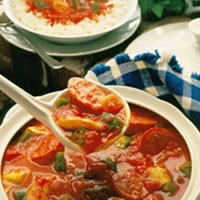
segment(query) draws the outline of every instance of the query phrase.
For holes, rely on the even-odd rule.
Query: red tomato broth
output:
[[[109,3],[109,0],[107,1],[101,0],[103,1],[85,0],[84,1],[87,6],[83,7],[85,8],[74,7],[71,5],[70,0],[63,1],[61,0],[44,0],[44,1],[47,6],[48,7],[44,9],[40,9],[34,4],[34,0],[26,0],[26,4],[28,5],[28,9],[27,12],[31,12],[36,15],[39,13],[41,14],[41,17],[47,19],[48,23],[52,26],[55,24],[61,23],[61,24],[65,25],[69,23],[72,23],[76,24],[80,22],[86,18],[88,18],[92,20],[98,21],[97,18],[98,15],[104,15],[109,12],[109,11],[113,6],[113,4]],[[99,12],[95,12],[94,8],[93,10],[91,4],[96,3],[98,4]],[[81,3],[77,0],[77,4]]]
[[[64,157],[67,169],[65,173],[56,171],[53,167],[56,159],[54,154],[54,162],[37,163],[31,159],[31,153],[40,146],[43,145],[40,141],[52,133],[48,128],[45,133],[31,137],[19,144],[14,143],[25,128],[33,125],[42,127],[42,125],[36,121],[32,121],[21,130],[8,146],[7,151],[11,145],[16,145],[20,155],[9,160],[6,160],[6,152],[2,164],[2,179],[4,188],[7,189],[7,195],[10,200],[16,200],[13,195],[13,191],[17,189],[26,189],[29,193],[35,182],[38,183],[37,188],[43,194],[42,184],[48,183],[50,188],[45,197],[48,200],[57,200],[62,195],[69,193],[77,200],[89,200],[98,198],[89,198],[83,189],[92,188],[96,186],[108,188],[108,191],[99,199],[107,200],[111,197],[118,197],[127,200],[180,200],[186,190],[189,183],[189,179],[177,169],[184,163],[190,160],[190,155],[185,141],[175,128],[166,120],[154,113],[141,107],[133,105],[130,110],[136,113],[141,117],[143,112],[144,124],[147,120],[157,120],[156,126],[163,127],[170,132],[173,136],[165,148],[158,153],[154,155],[149,154],[145,151],[141,151],[141,145],[145,134],[155,127],[151,127],[136,133],[134,130],[132,136],[129,130],[128,135],[132,140],[128,147],[123,149],[119,148],[114,144],[105,150],[85,155],[65,148],[64,151]],[[172,180],[176,185],[177,190],[175,196],[170,196],[168,192],[163,192],[157,181],[152,179],[146,175],[146,170],[152,167],[159,167],[167,169]],[[19,185],[11,183],[3,178],[5,173],[18,168],[30,169],[30,173],[23,183]],[[104,161],[109,157],[115,164],[114,169],[111,161],[109,165]],[[32,196],[31,200],[38,200],[42,198]],[[136,127],[139,121],[136,120]]]

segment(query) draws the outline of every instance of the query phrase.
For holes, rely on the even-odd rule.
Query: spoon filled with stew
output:
[[[106,148],[116,141],[121,136],[124,134],[129,124],[130,116],[130,109],[128,104],[121,95],[111,88],[95,82],[81,78],[76,77],[70,78],[67,84],[67,88],[59,92],[57,96],[50,102],[44,102],[29,94],[2,76],[0,74],[0,90],[1,90],[20,105],[34,117],[45,125],[49,127],[58,138],[63,145],[73,150],[85,153],[89,153],[102,150]]]

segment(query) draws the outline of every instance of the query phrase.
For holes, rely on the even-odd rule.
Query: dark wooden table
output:
[[[142,21],[137,31],[127,40],[121,44],[111,49],[98,53],[90,55],[85,56],[73,57],[56,57],[56,59],[60,60],[66,59],[72,65],[77,62],[79,66],[78,70],[74,71],[70,69],[53,70],[46,66],[42,60],[34,53],[28,52],[24,50],[10,44],[0,36],[0,73],[2,74],[25,90],[31,94],[35,96],[46,94],[46,93],[62,89],[66,87],[67,81],[70,77],[75,76],[83,76],[87,71],[98,63],[105,62],[116,55],[123,52],[132,41],[137,37],[146,31],[159,26],[166,24],[182,21],[187,21],[191,19],[185,16],[172,16],[166,18],[162,20],[142,20]],[[0,91],[0,123],[7,110],[15,103],[7,97]]]

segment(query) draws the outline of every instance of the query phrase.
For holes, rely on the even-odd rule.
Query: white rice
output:
[[[73,36],[88,35],[101,32],[114,26],[124,19],[127,9],[127,0],[110,0],[110,2],[114,5],[112,9],[107,10],[106,15],[102,15],[98,16],[98,23],[97,21],[86,18],[77,24],[70,22],[66,25],[58,24],[54,24],[52,27],[48,22],[47,24],[47,19],[41,18],[39,13],[37,16],[36,16],[30,12],[28,13],[26,12],[27,8],[27,5],[25,4],[25,0],[11,0],[11,6],[16,16],[23,24],[32,29],[42,32],[46,34],[62,36]]]

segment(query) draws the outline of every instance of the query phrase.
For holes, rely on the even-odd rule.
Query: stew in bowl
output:
[[[7,146],[2,160],[1,179],[4,190],[9,200],[19,200],[23,199],[32,200],[115,200],[181,200],[188,189],[191,188],[192,174],[197,169],[191,164],[194,162],[190,147],[178,129],[172,122],[161,115],[146,106],[144,99],[144,103],[139,104],[133,101],[129,101],[131,112],[131,118],[129,126],[125,134],[119,138],[116,142],[106,149],[101,151],[85,154],[73,151],[64,147],[49,129],[39,122],[33,119],[20,128]],[[188,121],[185,121],[186,126]],[[196,188],[197,183],[193,188]]]

